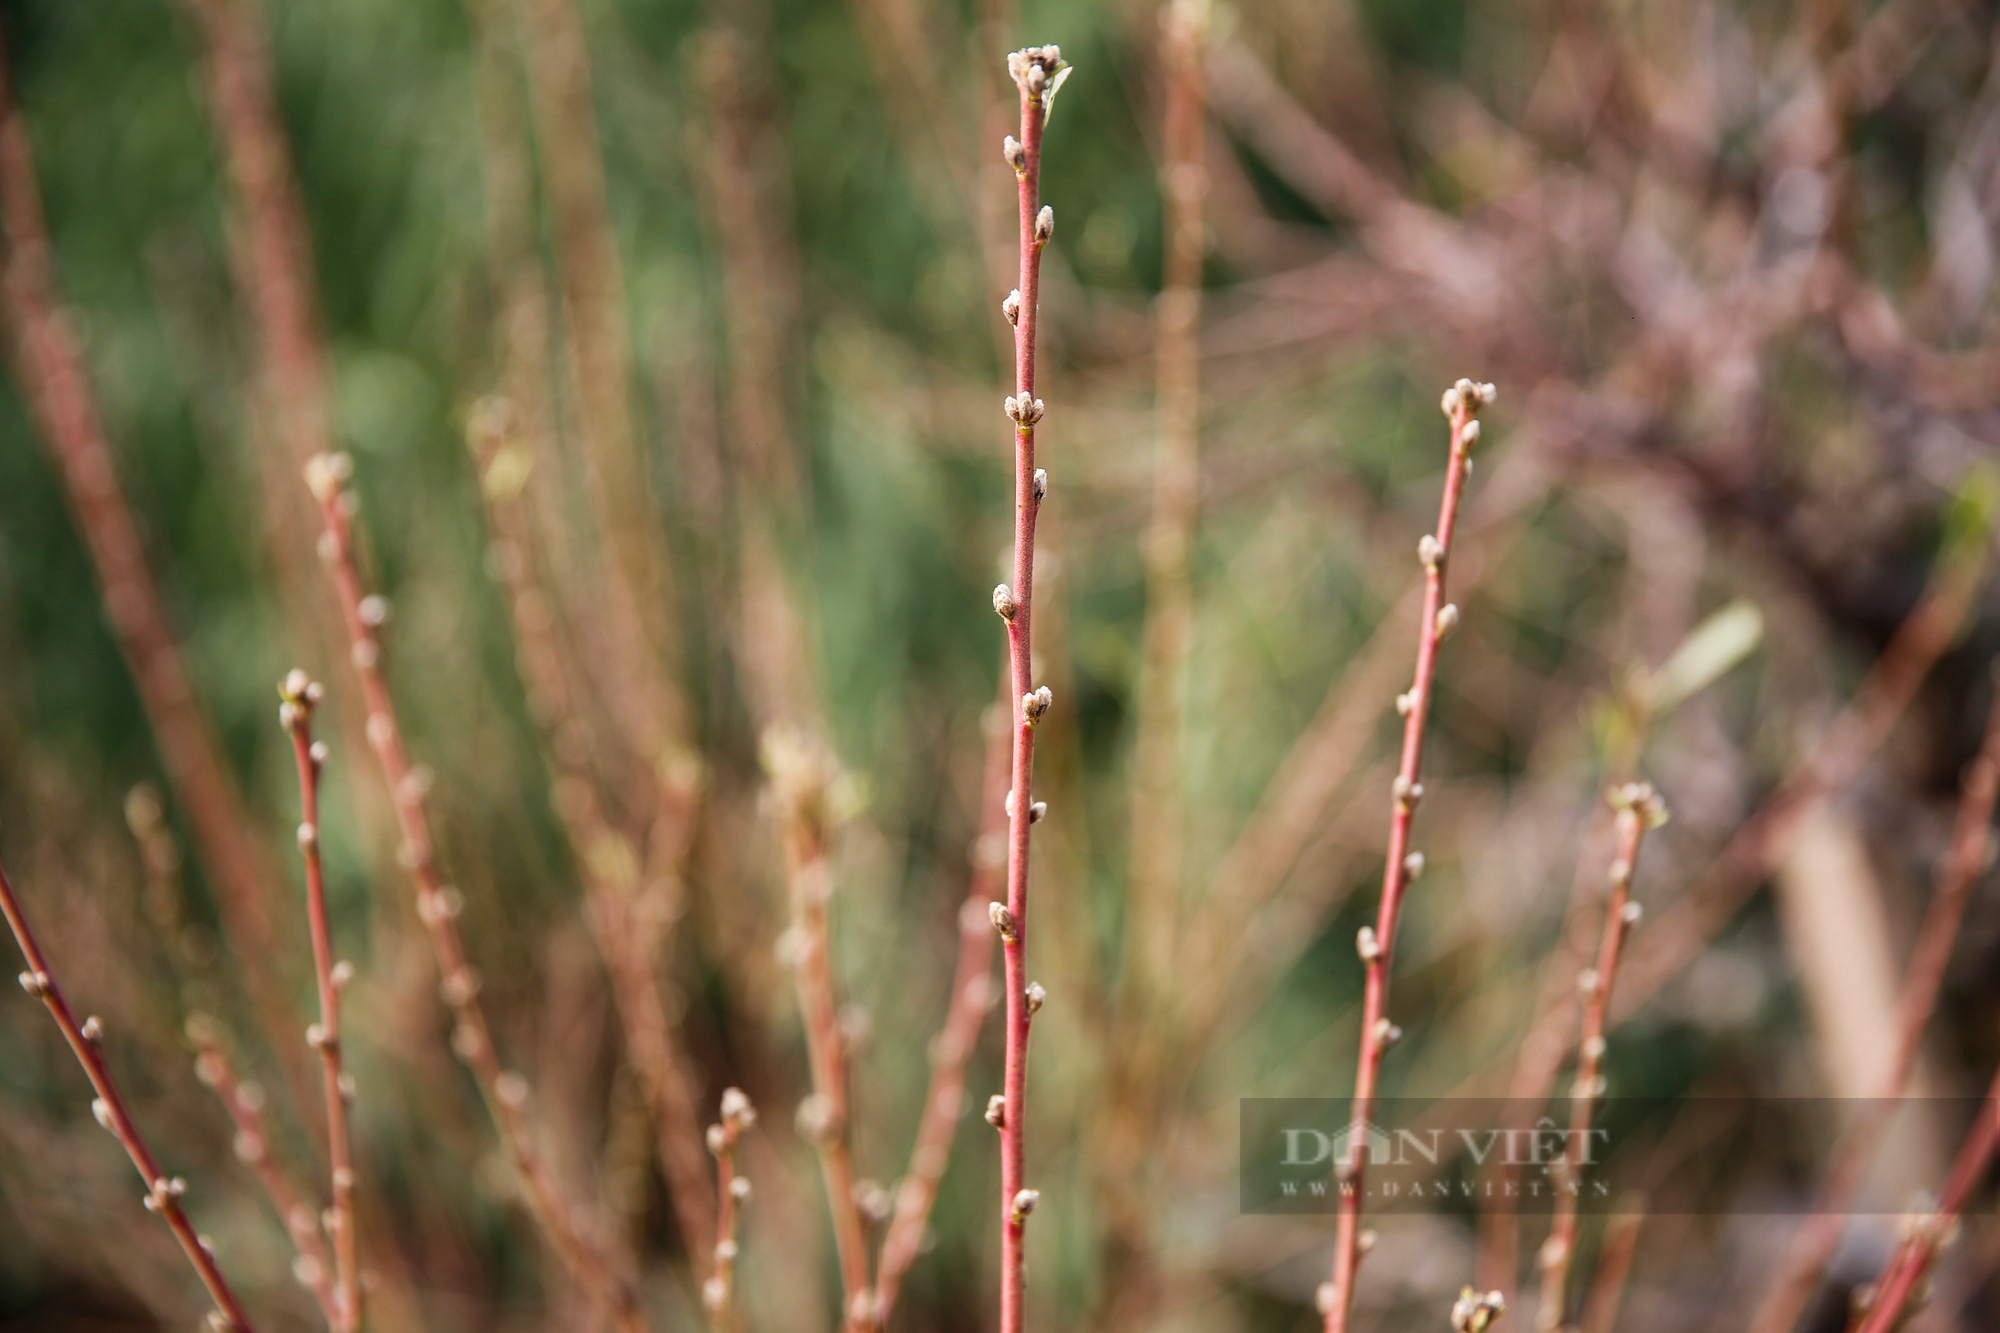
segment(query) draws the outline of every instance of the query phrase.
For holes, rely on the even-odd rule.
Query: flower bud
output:
[[[1015,918],[1005,903],[993,902],[989,904],[989,917],[996,931],[1005,942],[1012,943],[1018,938]]]

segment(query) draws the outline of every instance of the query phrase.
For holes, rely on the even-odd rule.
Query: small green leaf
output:
[[[1073,66],[1065,64],[1056,72],[1043,95],[1044,107],[1044,125],[1053,115],[1053,105],[1057,94],[1073,70]]]
[[[1649,700],[1653,714],[1661,718],[1742,662],[1760,643],[1764,623],[1761,611],[1747,602],[1737,600],[1711,615],[1687,636],[1649,680]]]

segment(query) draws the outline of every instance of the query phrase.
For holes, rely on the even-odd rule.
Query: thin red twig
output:
[[[1779,1276],[1752,1321],[1751,1333],[1783,1333],[1794,1326],[1848,1221],[1848,1211],[1908,1081],[1923,1034],[1934,1011],[1972,888],[1990,867],[1993,849],[1992,818],[2000,787],[2000,706],[1991,710],[1981,748],[1965,772],[1949,853],[1913,948],[1898,999],[1896,1046],[1877,1092],[1837,1144],[1813,1210],[1794,1238]]]
[[[589,896],[585,915],[607,967],[625,1043],[653,1124],[657,1162],[686,1245],[700,1267],[701,1242],[715,1227],[695,1094],[654,969],[667,932],[650,927],[670,921],[681,903],[681,857],[695,813],[691,784],[660,778],[653,800],[669,854],[656,859],[651,877],[637,841],[614,823],[599,795],[596,773],[581,747],[564,741],[565,734],[584,725],[556,633],[554,600],[536,571],[534,532],[524,497],[529,467],[512,408],[497,399],[476,406],[468,433],[481,469],[481,491],[493,536],[491,564],[506,596],[518,663],[561,822]],[[642,920],[655,879],[665,885],[656,923]]]
[[[1645,832],[1665,821],[1667,810],[1649,784],[1634,782],[1617,789],[1610,798],[1616,809],[1616,847],[1609,875],[1610,883],[1596,963],[1579,975],[1576,988],[1584,1006],[1565,1155],[1561,1160],[1550,1234],[1539,1255],[1543,1286],[1537,1326],[1546,1333],[1561,1326],[1570,1271],[1576,1247],[1578,1197],[1595,1106],[1604,1091],[1602,1063],[1606,1048],[1607,1014],[1626,935],[1639,918],[1639,905],[1631,900],[1631,886]]]
[[[846,1061],[847,1045],[834,986],[827,906],[833,885],[827,861],[829,840],[836,821],[840,778],[829,755],[815,743],[775,728],[764,737],[764,756],[781,823],[794,917],[788,946],[806,1040],[813,1091],[798,1107],[798,1128],[817,1150],[833,1222],[843,1289],[842,1328],[857,1333],[876,1327],[865,1223],[858,1199],[850,1138],[851,1120]]]
[[[1130,869],[1127,888],[1128,964],[1141,1006],[1152,1008],[1152,992],[1168,986],[1182,915],[1183,831],[1182,739],[1186,666],[1195,627],[1189,563],[1199,514],[1200,327],[1205,236],[1204,202],[1208,186],[1203,150],[1207,129],[1203,67],[1206,16],[1185,5],[1173,5],[1163,15],[1162,61],[1166,83],[1161,184],[1167,211],[1167,242],[1162,287],[1156,306],[1156,417],[1152,509],[1144,544],[1146,587],[1133,768]]]
[[[308,464],[307,480],[320,509],[324,529],[322,552],[340,601],[367,714],[366,731],[391,797],[402,836],[400,855],[415,884],[417,914],[428,929],[441,978],[441,991],[456,1020],[451,1046],[475,1077],[505,1150],[523,1187],[526,1203],[570,1275],[623,1333],[639,1333],[647,1327],[635,1296],[593,1240],[584,1235],[537,1149],[526,1111],[531,1089],[524,1076],[501,1065],[481,1002],[479,977],[469,963],[457,922],[462,906],[458,891],[444,883],[423,798],[425,783],[409,756],[383,668],[379,627],[386,617],[386,602],[366,590],[355,553],[348,481],[352,462],[344,455],[320,455]]]
[[[1808,754],[1789,770],[1767,799],[1634,946],[1624,967],[1625,983],[1612,1009],[1612,1022],[1621,1021],[1687,967],[1731,920],[1790,850],[1808,815],[1853,781],[1910,706],[1921,683],[1962,629],[1986,563],[1986,535],[1982,530],[1942,553],[1922,597],[1899,625],[1860,685]],[[1563,1036],[1578,1019],[1577,996],[1564,988],[1539,1010],[1521,1044],[1508,1098],[1511,1102],[1540,1101],[1554,1084],[1566,1042]],[[1482,1236],[1482,1268],[1492,1281],[1512,1278],[1512,1219],[1503,1217]],[[1453,1096],[1476,1095],[1500,1074],[1493,1060],[1462,1082]]]
[[[1025,1140],[1027,1049],[1032,1014],[1039,1006],[1039,987],[1032,997],[1026,975],[1027,897],[1031,826],[1038,816],[1031,789],[1035,728],[1052,703],[1050,690],[1033,684],[1031,627],[1036,519],[1047,488],[1046,474],[1035,467],[1035,429],[1045,409],[1034,393],[1041,255],[1053,234],[1054,210],[1040,205],[1039,182],[1042,141],[1049,105],[1066,67],[1056,46],[1012,52],[1007,66],[1020,92],[1020,138],[1007,137],[1002,151],[1016,173],[1019,223],[1019,285],[1002,306],[1015,328],[1015,394],[1005,400],[1006,411],[1015,424],[1015,487],[1016,517],[1012,586],[995,589],[994,605],[1008,625],[1014,735],[1008,810],[1010,826],[1006,904],[994,904],[993,921],[1002,938],[1006,1009],[1006,1048],[1000,1128],[1002,1211],[1001,1333],[1020,1333],[1024,1319],[1024,1227],[1040,1195],[1025,1185]]]
[[[2000,1075],[1996,1076],[1949,1172],[1945,1187],[1934,1210],[1910,1219],[1909,1232],[1876,1281],[1862,1322],[1856,1333],[1890,1333],[1922,1285],[1941,1248],[1954,1233],[1960,1215],[1971,1192],[1985,1178],[2000,1144]]]
[[[239,1077],[214,1022],[202,1014],[188,1020],[187,1033],[197,1050],[196,1071],[199,1080],[214,1091],[235,1126],[235,1156],[251,1167],[290,1236],[295,1252],[293,1275],[313,1294],[331,1329],[339,1324],[338,1296],[333,1283],[334,1269],[316,1209],[304,1202],[299,1190],[271,1150],[271,1141],[263,1116],[265,1101],[262,1088]]]
[[[220,1270],[207,1238],[198,1234],[180,1204],[186,1188],[184,1179],[166,1177],[135,1126],[103,1060],[103,1026],[93,1017],[80,1024],[75,1019],[7,877],[4,867],[0,867],[0,907],[29,967],[19,980],[29,995],[43,1001],[98,1094],[91,1108],[99,1122],[120,1141],[146,1186],[145,1206],[163,1217],[217,1307],[209,1320],[218,1333],[256,1333],[249,1317]]]
[[[958,916],[959,945],[947,1014],[932,1050],[932,1069],[907,1171],[897,1191],[894,1209],[876,1267],[876,1312],[886,1327],[900,1290],[901,1281],[918,1254],[949,1157],[963,1104],[966,1066],[995,997],[992,984],[993,931],[987,908],[998,886],[1007,826],[1006,793],[1009,776],[1011,728],[1005,722],[1012,689],[1003,667],[1000,718],[990,737],[982,795],[980,833],[973,849],[969,890]]]
[[[735,1267],[738,1256],[737,1221],[739,1206],[751,1197],[750,1180],[737,1171],[736,1148],[742,1134],[755,1123],[756,1113],[746,1094],[736,1087],[725,1089],[720,1102],[721,1119],[706,1131],[706,1144],[716,1159],[716,1225],[712,1272],[703,1284],[703,1299],[717,1333],[732,1333],[736,1325],[735,1292]]]
[[[1450,448],[1437,532],[1419,542],[1419,559],[1426,576],[1414,684],[1396,703],[1405,720],[1400,767],[1393,785],[1391,829],[1377,924],[1360,932],[1357,945],[1367,974],[1351,1123],[1353,1152],[1341,1175],[1338,1225],[1331,1280],[1320,1288],[1318,1302],[1326,1333],[1346,1333],[1357,1271],[1365,1246],[1360,1224],[1367,1163],[1365,1123],[1371,1117],[1382,1058],[1400,1032],[1387,1015],[1389,976],[1404,894],[1422,868],[1422,857],[1409,849],[1414,812],[1422,798],[1421,765],[1426,726],[1433,698],[1438,647],[1458,619],[1457,608],[1444,603],[1445,575],[1472,450],[1479,437],[1477,412],[1494,397],[1494,387],[1461,380],[1444,394],[1442,406],[1450,422]]]
[[[356,1229],[355,1178],[349,1121],[352,1085],[342,1066],[341,994],[352,973],[351,965],[335,962],[327,910],[319,831],[319,786],[326,750],[311,738],[312,713],[324,693],[321,685],[294,669],[281,685],[280,721],[292,741],[301,794],[301,817],[298,839],[305,871],[308,915],[320,1012],[319,1021],[308,1029],[307,1040],[320,1054],[325,1095],[332,1206],[326,1219],[334,1246],[337,1295],[335,1333],[350,1333],[359,1328],[363,1314]]]
[[[58,289],[29,138],[16,106],[0,52],[0,206],[5,228],[4,278],[10,351],[24,392],[53,460],[91,559],[108,619],[146,714],[167,776],[192,825],[195,844],[216,886],[224,928],[245,968],[260,1022],[274,1043],[296,1030],[268,964],[276,941],[265,895],[271,881],[238,788],[190,680],[118,476],[116,460],[98,411],[75,327]]]
[[[1620,1216],[1608,1227],[1601,1248],[1598,1267],[1589,1285],[1577,1326],[1579,1333],[1614,1333],[1618,1311],[1636,1254],[1645,1219],[1644,1213],[1635,1211]]]

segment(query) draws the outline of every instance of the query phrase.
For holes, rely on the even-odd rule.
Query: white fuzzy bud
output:
[[[504,1106],[510,1109],[519,1110],[527,1104],[530,1096],[530,1086],[525,1077],[516,1071],[506,1070],[497,1076],[494,1083],[494,1097]]]
[[[724,1122],[734,1130],[740,1132],[749,1128],[756,1122],[756,1111],[747,1095],[739,1088],[731,1086],[723,1092],[720,1102],[720,1113]]]
[[[1018,938],[1014,916],[1006,905],[997,901],[989,904],[989,917],[996,931],[1005,942],[1012,943]]]
[[[1021,704],[1023,717],[1029,726],[1036,725],[1052,706],[1052,693],[1048,686],[1042,686],[1032,692],[1022,696]]]

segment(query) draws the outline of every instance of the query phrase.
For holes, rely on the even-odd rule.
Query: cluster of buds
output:
[[[279,686],[281,705],[279,712],[280,725],[289,733],[295,733],[308,726],[314,709],[323,700],[324,690],[320,683],[311,679],[305,671],[295,668],[286,675]]]
[[[1031,427],[1042,419],[1045,409],[1043,401],[1025,393],[1019,396],[1007,396],[1003,402],[1003,409],[1008,418],[1014,421],[1021,427]]]
[[[1621,818],[1629,817],[1642,821],[1647,830],[1658,829],[1668,822],[1670,815],[1667,805],[1649,782],[1628,782],[1608,793],[1607,801]]]
[[[1052,44],[1040,47],[1030,47],[1010,53],[1007,59],[1008,70],[1027,99],[1032,102],[1051,98],[1062,82],[1069,67],[1062,59],[1059,46]]]
[[[308,461],[305,470],[305,478],[315,498],[324,503],[334,500],[342,495],[353,473],[353,457],[343,452],[317,454]]]
[[[186,1180],[176,1177],[171,1179],[159,1178],[152,1182],[151,1189],[145,1200],[145,1205],[150,1212],[165,1212],[171,1206],[177,1204],[186,1192]]]
[[[1468,379],[1461,379],[1443,393],[1441,408],[1446,415],[1455,417],[1461,410],[1468,416],[1476,416],[1481,409],[1495,400],[1498,392],[1492,383],[1476,383]]]
[[[1450,1319],[1454,1333],[1484,1333],[1504,1314],[1506,1306],[1503,1294],[1497,1290],[1481,1294],[1466,1286],[1452,1308]]]

